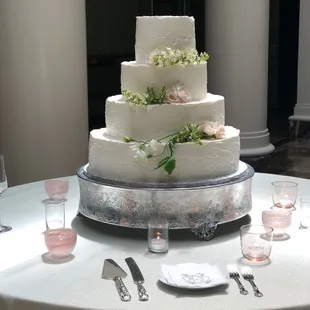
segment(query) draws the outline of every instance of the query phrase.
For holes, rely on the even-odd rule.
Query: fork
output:
[[[236,265],[232,265],[230,264],[228,265],[227,266],[228,272],[231,279],[235,280],[239,288],[239,290],[240,294],[245,295],[249,294],[248,293],[248,292],[244,287],[240,281],[239,279],[240,277],[238,270]]]
[[[255,297],[262,297],[263,295],[259,290],[255,283],[254,282],[254,277],[251,268],[247,266],[242,266],[241,269],[241,273],[244,279],[244,280],[249,281],[253,289]]]

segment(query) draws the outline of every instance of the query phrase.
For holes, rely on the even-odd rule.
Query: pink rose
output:
[[[218,129],[218,127],[217,123],[213,122],[205,122],[199,126],[199,131],[202,132],[203,132],[209,136],[214,136],[216,133]]]
[[[166,94],[166,97],[164,103],[171,104],[173,104],[180,103],[180,99],[179,99],[178,95],[173,92],[170,92]]]
[[[217,139],[221,139],[225,138],[226,133],[225,131],[225,127],[221,125],[218,129],[215,134],[215,138]]]
[[[217,125],[219,124],[215,122],[203,122],[199,127],[199,131],[204,133],[209,136],[213,136],[217,139],[221,139],[225,138],[226,133],[225,130],[225,126],[221,125]]]
[[[166,96],[164,103],[168,104],[185,103],[189,102],[191,98],[190,97],[188,91],[184,89],[181,85],[178,85],[173,87],[167,91]]]

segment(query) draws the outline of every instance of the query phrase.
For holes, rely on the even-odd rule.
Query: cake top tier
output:
[[[195,21],[193,17],[185,16],[142,16],[136,18],[136,34],[135,55],[137,63],[144,63],[148,62],[151,53],[155,50],[164,50],[168,47],[170,48],[184,50],[196,48],[195,33]]]

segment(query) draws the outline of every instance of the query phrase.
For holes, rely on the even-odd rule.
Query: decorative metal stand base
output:
[[[217,228],[217,223],[210,224],[208,223],[204,223],[203,225],[195,229],[191,229],[194,234],[201,240],[208,241],[212,239],[215,232]]]
[[[241,161],[239,170],[232,175],[226,177],[189,183],[151,183],[121,182],[94,177],[87,172],[87,166],[81,167],[77,172],[80,188],[80,195],[79,212],[90,219],[109,224],[134,228],[141,228],[146,229],[148,220],[152,218],[161,217],[169,220],[169,229],[181,229],[190,228],[200,239],[207,240],[211,239],[218,225],[238,219],[249,213],[252,207],[251,196],[251,186],[254,169]]]

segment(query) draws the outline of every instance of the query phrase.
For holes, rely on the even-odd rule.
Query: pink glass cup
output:
[[[289,209],[293,208],[296,202],[298,189],[298,185],[296,182],[286,181],[275,181],[277,182],[272,182],[272,192],[273,202],[276,207],[284,209]]]
[[[240,228],[241,250],[243,255],[247,260],[255,262],[261,262],[266,261],[269,257],[271,252],[273,236],[273,228],[268,226],[260,225],[245,225]]]
[[[45,237],[45,243],[48,250],[51,256],[58,258],[64,258],[70,255],[74,248],[75,248],[77,240],[77,234],[75,230],[70,228],[60,228],[58,229],[54,229],[48,230],[44,233]]]
[[[46,192],[51,199],[57,200],[61,200],[65,198],[68,192],[69,188],[69,181],[67,180],[49,180],[45,181],[45,188]]]
[[[284,235],[286,230],[291,224],[292,217],[292,213],[288,210],[282,209],[275,209],[271,210],[266,210],[262,212],[262,221],[264,225],[272,227],[274,230],[274,237],[280,237]]]

